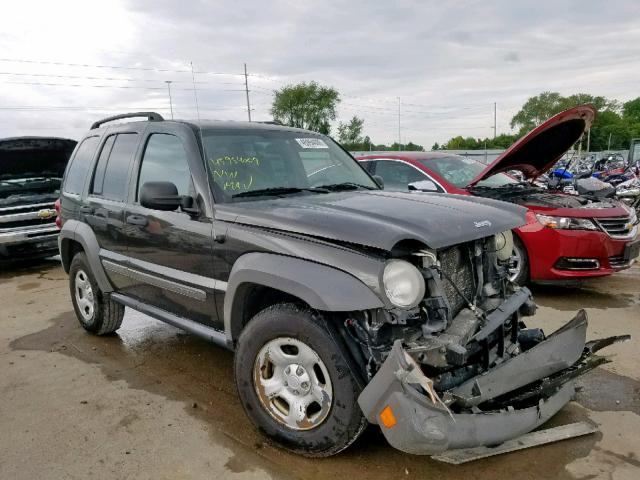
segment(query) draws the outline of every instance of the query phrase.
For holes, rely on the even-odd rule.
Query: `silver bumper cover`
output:
[[[594,352],[605,346],[629,337],[618,337],[585,344],[587,317],[583,310],[572,320],[534,347],[449,391],[444,393],[445,402],[441,401],[433,390],[431,381],[424,376],[416,364],[397,341],[380,369],[360,395],[358,402],[364,414],[369,421],[380,425],[384,435],[392,446],[404,452],[423,455],[434,455],[447,450],[496,445],[529,432],[547,421],[572,399],[575,392],[573,379],[605,361],[602,357],[592,357]],[[509,404],[512,391],[515,407]],[[448,406],[454,407],[458,413],[453,413]],[[481,411],[477,406],[482,404],[486,405]],[[495,402],[495,408],[485,408]]]
[[[0,232],[0,245],[20,244],[30,242],[44,242],[48,240],[56,241],[59,231],[55,224],[51,224],[35,228],[27,228],[19,230]]]

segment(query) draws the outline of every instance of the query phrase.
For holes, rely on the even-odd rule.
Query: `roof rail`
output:
[[[141,117],[146,117],[148,121],[163,121],[164,119],[160,114],[153,112],[136,112],[134,113],[127,113],[113,116],[105,118],[101,120],[97,121],[92,124],[91,129],[99,128],[102,124],[113,121],[121,119]]]
[[[253,122],[256,123],[266,124],[273,125],[277,125],[284,126],[284,125],[281,121],[277,120],[273,120],[271,121],[263,121]]]

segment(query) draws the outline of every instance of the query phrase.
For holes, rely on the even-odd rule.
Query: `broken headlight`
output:
[[[549,228],[558,229],[588,230],[596,230],[598,229],[592,220],[583,218],[562,217],[552,216],[540,214],[536,214],[538,221],[543,225]]]
[[[383,284],[385,293],[390,302],[395,306],[406,309],[417,306],[423,298],[425,294],[425,284],[424,279],[420,271],[412,264],[404,260],[395,259],[390,261],[385,265],[383,275]]]

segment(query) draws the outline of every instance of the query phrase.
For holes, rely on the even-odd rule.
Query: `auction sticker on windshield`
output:
[[[324,149],[329,148],[327,144],[320,138],[306,137],[308,138],[295,138],[296,142],[303,148],[316,149]]]

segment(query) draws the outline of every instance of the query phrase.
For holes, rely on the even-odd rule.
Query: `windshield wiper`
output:
[[[350,182],[343,182],[341,183],[322,185],[316,188],[319,188],[334,191],[352,190],[356,190],[362,188],[373,191],[374,187],[364,185],[356,183]]]
[[[273,187],[271,188],[257,189],[238,193],[231,196],[233,198],[261,196],[271,196],[286,195],[304,192],[323,193],[329,193],[329,190],[323,187],[309,188],[287,187]]]

